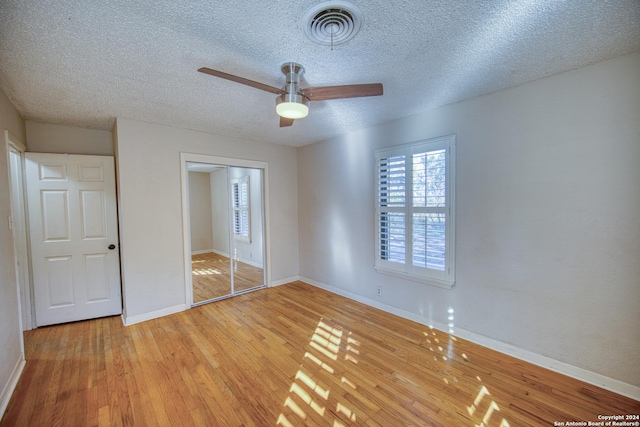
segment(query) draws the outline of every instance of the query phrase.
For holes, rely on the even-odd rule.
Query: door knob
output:
[[[109,250],[114,250],[116,247],[116,245],[112,244],[111,243],[108,247]]]

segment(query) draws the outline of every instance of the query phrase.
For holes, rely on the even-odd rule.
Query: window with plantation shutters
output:
[[[376,151],[376,258],[375,267],[377,271],[448,288],[453,287],[454,279],[454,172],[455,136],[448,136]]]
[[[232,180],[233,217],[233,228],[234,238],[250,242],[250,232],[249,179],[248,175],[243,177]]]

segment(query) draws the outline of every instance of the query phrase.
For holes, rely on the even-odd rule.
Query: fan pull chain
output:
[[[336,23],[331,23],[330,25],[329,23],[330,35],[330,43],[331,51],[333,51],[334,31],[338,26]]]
[[[332,25],[331,32],[331,51],[333,51],[333,27]]]

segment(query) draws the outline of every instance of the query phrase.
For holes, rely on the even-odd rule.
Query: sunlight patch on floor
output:
[[[219,270],[215,269],[196,269],[192,270],[192,275],[219,275],[223,273]]]
[[[357,364],[360,353],[360,342],[352,337],[350,331],[345,338],[344,330],[332,326],[322,319],[318,323],[309,343],[310,351],[305,352],[302,364],[296,373],[283,407],[287,409],[280,414],[276,422],[280,426],[287,427],[295,425],[289,417],[296,416],[306,423],[318,424],[318,416],[327,421],[326,426],[339,427],[344,427],[359,420],[356,414],[349,406],[349,402],[344,400],[344,391],[337,387],[333,395],[329,387],[319,382],[313,375],[310,369],[305,368],[305,363],[313,363],[309,367],[316,366],[323,370],[330,375],[336,375],[336,370],[332,365],[337,364],[340,356],[344,356],[344,360]],[[340,382],[355,390],[358,386],[344,375],[340,375]]]
[[[454,310],[452,306],[447,309],[447,316],[449,332],[446,345],[443,338],[437,338],[445,332],[438,331],[431,325],[428,331],[423,332],[425,342],[428,346],[429,351],[433,353],[433,359],[437,362],[441,361],[448,365],[450,362],[454,362],[456,358],[455,345],[456,347],[457,338],[451,334],[454,332]],[[492,418],[495,419],[499,416],[500,408],[491,395],[488,388],[483,384],[480,376],[476,376],[476,380],[480,383],[480,389],[471,405],[466,408],[468,414],[476,420],[480,420],[480,424],[475,424],[476,427],[489,427]],[[462,380],[453,375],[448,378],[445,374],[442,378],[443,383],[447,385],[456,383]],[[500,422],[499,427],[510,427],[509,422],[503,417]],[[461,353],[460,356],[464,362],[469,362],[471,358],[465,353]],[[496,425],[494,421],[491,425]]]

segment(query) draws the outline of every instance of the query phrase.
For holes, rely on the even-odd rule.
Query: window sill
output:
[[[244,243],[251,244],[251,242],[250,238],[246,236],[242,236],[236,235],[234,233],[234,240],[240,242]]]
[[[450,290],[452,289],[455,283],[417,275],[407,273],[395,270],[384,268],[378,266],[374,266],[374,269],[379,273],[404,279],[437,287]]]

